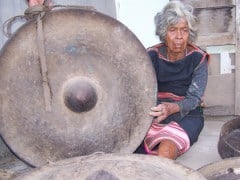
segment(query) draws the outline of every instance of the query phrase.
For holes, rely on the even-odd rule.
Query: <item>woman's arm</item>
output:
[[[198,106],[200,105],[203,96],[206,88],[208,77],[208,61],[206,58],[202,63],[198,65],[194,71],[192,81],[187,92],[187,94],[183,100],[176,102],[179,106],[180,107],[180,111],[181,117],[183,117]]]

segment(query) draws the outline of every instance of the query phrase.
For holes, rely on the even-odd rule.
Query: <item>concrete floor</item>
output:
[[[222,160],[218,153],[217,146],[217,145],[219,138],[220,131],[223,124],[229,120],[233,119],[235,117],[208,117],[206,118],[205,119],[205,124],[198,141],[184,154],[176,160],[176,161],[182,165],[190,168],[194,170],[197,170],[202,167],[211,163]],[[0,179],[9,179],[9,177],[11,177],[23,172],[30,170],[28,166],[18,159],[13,155],[8,158],[2,159],[0,159]]]
[[[186,153],[179,157],[176,161],[183,165],[191,168],[192,169],[196,170],[204,166],[214,162],[222,160],[218,152],[217,145],[222,125],[229,120],[235,118],[233,117],[206,117],[205,120],[205,124],[203,129],[200,135],[198,140]]]

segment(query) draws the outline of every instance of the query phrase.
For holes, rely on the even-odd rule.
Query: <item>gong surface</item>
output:
[[[138,155],[134,154],[130,155],[118,154],[95,154],[91,155],[65,159],[52,164],[43,166],[25,174],[20,175],[17,179],[19,180],[23,179],[25,180],[32,179],[36,180],[45,179],[54,179],[58,180],[63,179],[68,179],[75,180],[73,179],[92,180],[141,180],[151,180],[155,179],[168,180],[201,180],[205,179],[203,175],[198,172],[175,162],[169,159],[154,156]]]
[[[236,180],[240,179],[240,158],[238,157],[232,157],[234,158],[229,158],[214,162],[206,165],[198,169],[199,172],[205,177],[209,180]]]
[[[223,124],[222,128],[221,126],[220,136],[219,134],[218,149],[219,155],[220,155],[222,159],[233,157],[237,157],[240,156],[240,140],[239,142],[240,134],[240,118],[235,118]]]
[[[90,154],[97,151],[109,153],[111,152],[130,153],[136,149],[143,139],[153,119],[148,114],[150,108],[156,104],[156,81],[154,71],[150,60],[143,46],[133,33],[126,27],[115,19],[95,11],[79,9],[62,9],[49,12],[43,18],[44,43],[47,71],[48,85],[50,92],[51,111],[46,111],[41,68],[38,52],[37,43],[36,20],[31,21],[23,25],[3,47],[0,56],[0,92],[1,108],[0,131],[4,140],[16,155],[33,166],[41,166],[50,161],[55,161],[72,157]]]

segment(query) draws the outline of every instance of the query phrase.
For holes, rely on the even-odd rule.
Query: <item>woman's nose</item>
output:
[[[184,36],[183,35],[181,30],[177,30],[176,36],[179,40],[180,39]]]

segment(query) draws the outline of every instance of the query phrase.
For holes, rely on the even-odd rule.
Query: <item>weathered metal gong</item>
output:
[[[93,155],[70,158],[63,160],[57,162],[50,165],[46,165],[40,168],[37,168],[30,172],[23,174],[15,179],[22,180],[20,179],[27,180],[49,179],[53,180],[68,179],[74,180],[76,179],[93,180],[119,180],[126,179],[137,180],[141,179],[148,180],[158,179],[165,180],[203,180],[206,178],[197,171],[191,169],[177,163],[171,160],[154,156],[139,155],[107,154],[95,154]]]
[[[232,157],[234,158],[229,158],[219,161],[214,162],[206,165],[198,169],[198,173],[199,171],[205,177],[209,180],[239,180],[240,178],[240,158],[238,157]]]
[[[240,118],[235,118],[225,123],[221,128],[220,135],[219,134],[218,149],[219,154],[223,159],[227,158],[240,156],[240,140],[239,142],[240,134]]]
[[[47,82],[42,80],[44,73],[41,68],[41,63],[39,58],[36,21],[33,20],[23,25],[5,45],[0,53],[0,92],[1,108],[0,131],[3,138],[16,155],[33,166],[41,166],[50,161],[55,161],[71,157],[90,154],[97,151],[127,153],[133,152],[141,142],[150,126],[152,119],[148,114],[150,107],[155,106],[156,89],[156,81],[153,68],[143,46],[131,31],[118,21],[96,11],[79,9],[63,9],[50,11],[42,18],[47,74]],[[46,84],[49,91],[49,97],[44,96]]]

